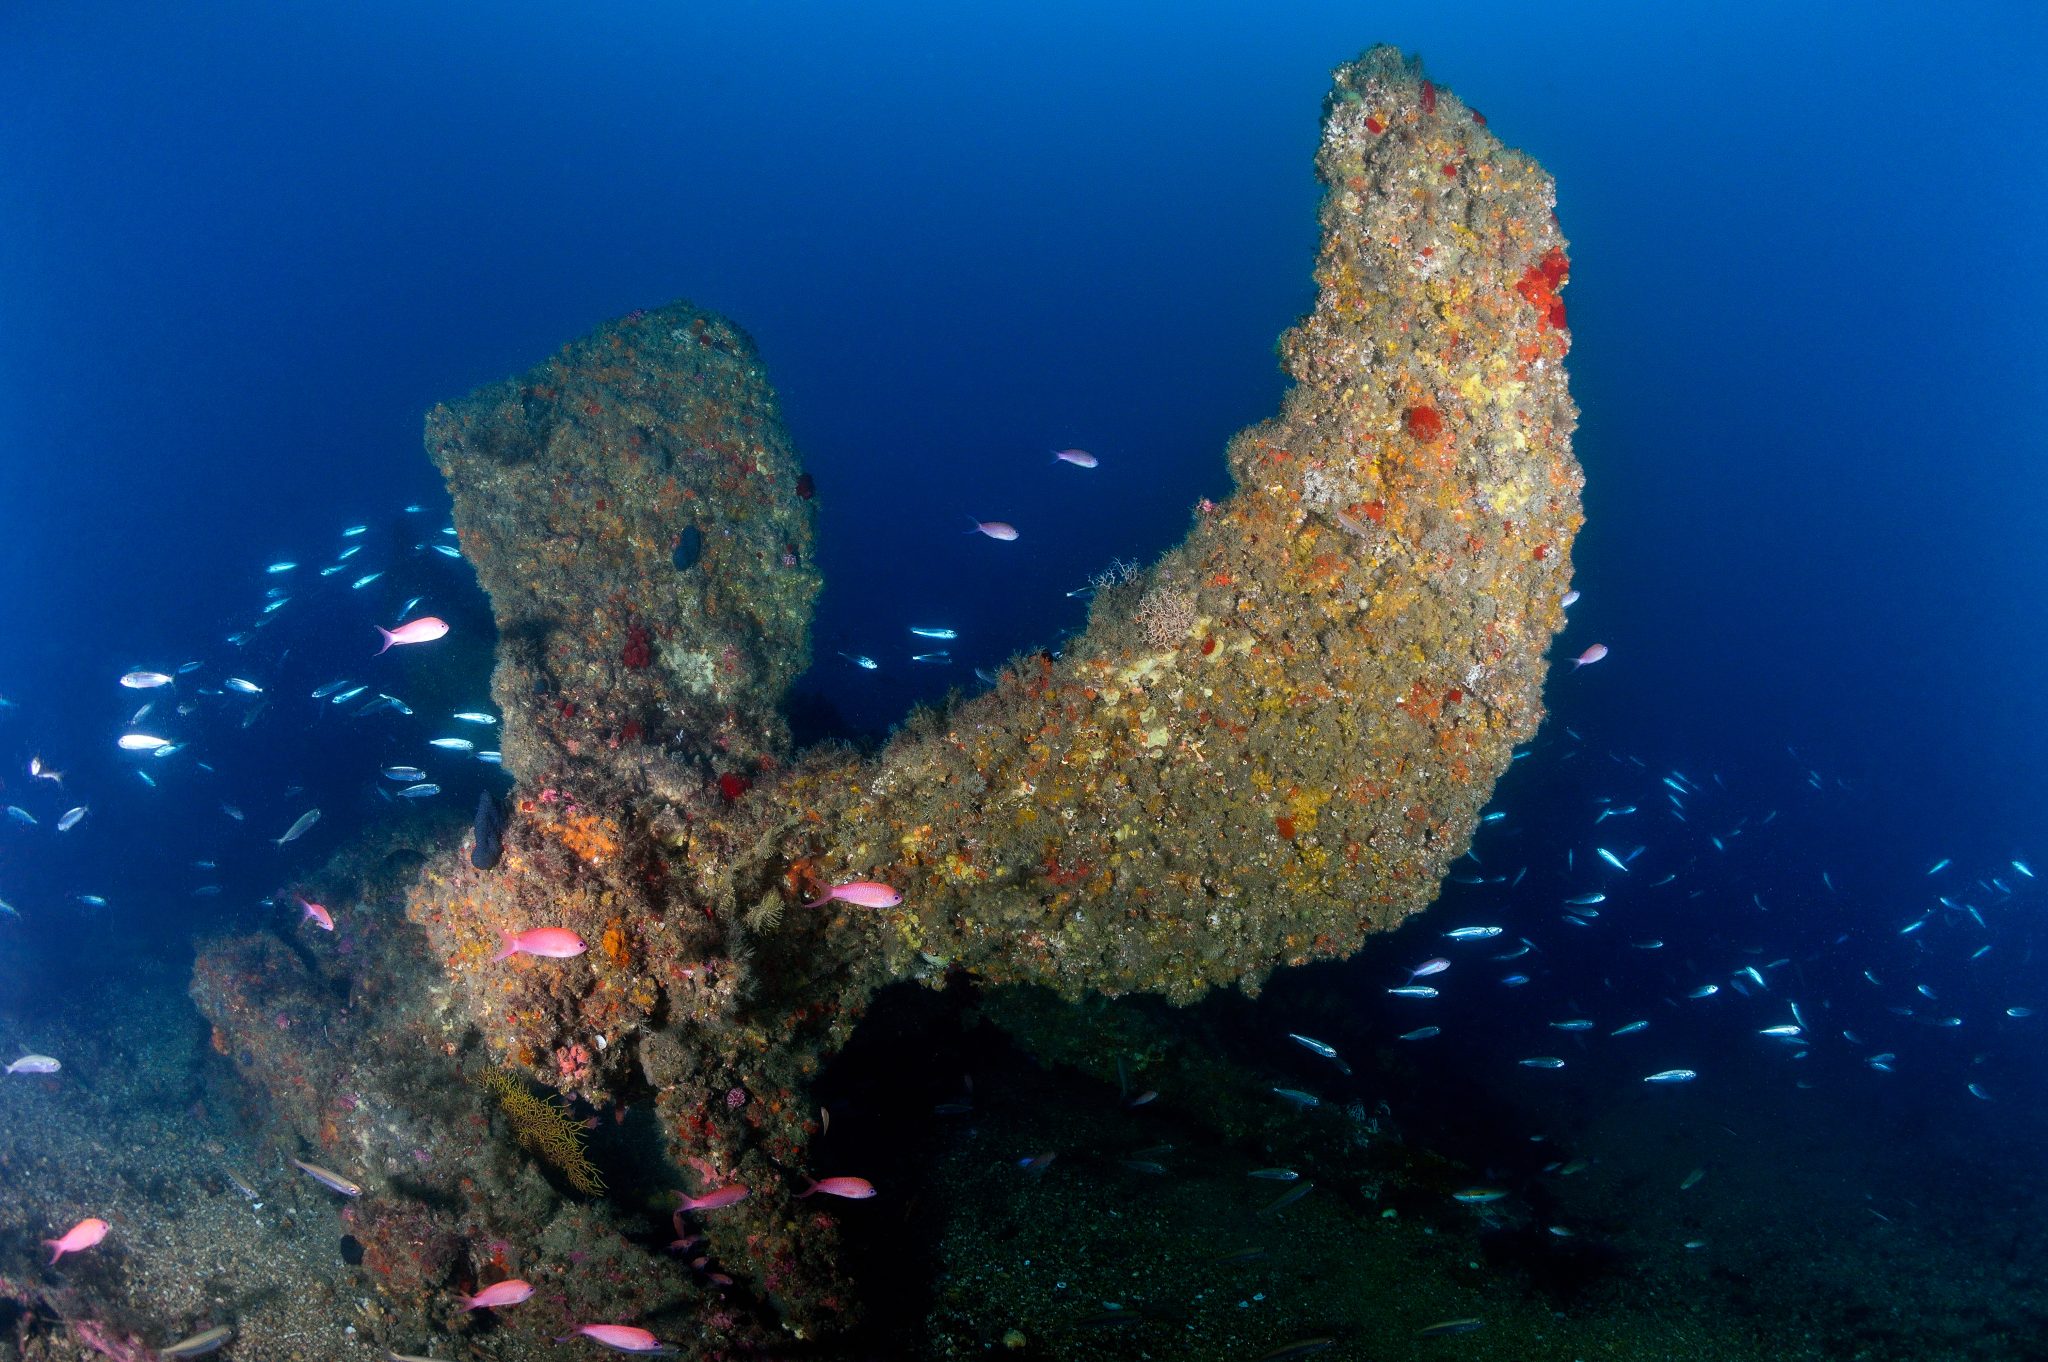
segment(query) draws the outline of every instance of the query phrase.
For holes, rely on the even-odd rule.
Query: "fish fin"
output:
[[[517,953],[517,949],[515,941],[515,933],[505,929],[500,929],[503,940],[502,948],[490,958],[492,962],[501,961]]]
[[[799,1198],[809,1197],[817,1191],[819,1187],[819,1183],[814,1179],[808,1179],[809,1184],[805,1190],[797,1194]]]
[[[384,629],[380,626],[374,626],[385,641],[383,647],[379,649],[377,655],[389,649],[395,641],[395,637],[392,632]]]

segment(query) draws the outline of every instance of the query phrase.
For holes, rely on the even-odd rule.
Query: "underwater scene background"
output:
[[[181,9],[12,5],[0,21],[0,1267],[0,1357],[514,1359],[670,1351],[697,1358],[2024,1358],[2048,1356],[2042,1204],[2044,960],[2040,446],[2048,24],[2034,6],[876,6],[294,9],[226,3]]]

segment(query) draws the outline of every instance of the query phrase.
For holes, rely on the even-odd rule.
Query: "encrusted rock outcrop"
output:
[[[988,982],[1043,984],[1065,995],[1152,991],[1182,1002],[1223,984],[1254,988],[1278,965],[1344,954],[1429,903],[1512,755],[1541,719],[1540,687],[1581,520],[1561,290],[1568,273],[1549,177],[1392,48],[1340,68],[1323,113],[1317,305],[1281,342],[1291,386],[1277,415],[1230,442],[1235,494],[1199,508],[1187,538],[1153,565],[1101,583],[1088,629],[1061,654],[1017,658],[988,693],[913,715],[882,752],[792,751],[777,702],[807,660],[813,504],[753,346],[732,324],[679,303],[604,326],[533,371],[433,411],[426,444],[448,479],[463,547],[490,593],[502,637],[494,683],[515,790],[496,867],[478,871],[461,845],[430,856],[406,899],[450,1002],[498,1062],[599,1105],[653,1102],[666,1152],[691,1191],[743,1184],[747,1199],[701,1219],[706,1253],[755,1312],[803,1335],[841,1328],[852,1316],[830,1207],[797,1198],[816,1121],[805,1085],[884,982],[962,970]],[[493,959],[504,932],[567,926],[590,945],[575,959]],[[807,907],[827,886],[879,880],[904,896],[894,908]]]

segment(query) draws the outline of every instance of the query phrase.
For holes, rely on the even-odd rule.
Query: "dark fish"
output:
[[[488,871],[496,867],[501,857],[503,824],[499,809],[488,793],[480,793],[474,823],[474,844],[470,859],[475,868]]]
[[[672,557],[673,567],[679,572],[687,571],[696,566],[702,555],[703,537],[700,529],[693,524],[684,528],[678,537]]]
[[[1415,1337],[1420,1338],[1438,1337],[1473,1332],[1483,1327],[1484,1320],[1474,1317],[1468,1317],[1443,1321],[1423,1328],[1416,1331]]]
[[[1262,1217],[1274,1214],[1302,1199],[1314,1189],[1313,1182],[1302,1182],[1285,1193],[1263,1208],[1257,1213]]]
[[[1332,1337],[1320,1337],[1300,1340],[1287,1344],[1261,1355],[1255,1362],[1284,1362],[1322,1352],[1334,1346],[1337,1340]]]

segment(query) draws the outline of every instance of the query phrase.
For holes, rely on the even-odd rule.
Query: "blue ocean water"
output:
[[[1737,1130],[1736,1143],[1685,1162],[1787,1169],[1785,1187],[1868,1211],[1910,1256],[2037,1205],[2025,1144],[2042,1133],[2044,786],[2039,585],[2048,575],[2048,499],[2038,494],[2048,275],[2028,263],[2048,228],[2048,22],[2035,6],[1724,6],[1710,14],[1641,6],[1087,6],[493,7],[64,6],[28,3],[0,12],[0,688],[0,798],[32,817],[0,828],[0,948],[73,961],[0,1006],[24,1046],[96,940],[145,937],[173,957],[190,935],[259,916],[281,873],[331,854],[400,787],[374,766],[419,761],[458,808],[505,782],[487,762],[421,756],[424,737],[492,738],[445,715],[489,708],[480,643],[425,658],[367,656],[412,596],[477,640],[490,618],[465,564],[439,553],[449,503],[419,445],[424,410],[531,364],[608,317],[682,296],[735,318],[757,341],[818,494],[823,594],[802,701],[847,735],[880,735],[912,706],[1082,624],[1090,574],[1174,543],[1198,500],[1229,493],[1221,446],[1282,392],[1272,340],[1312,303],[1315,115],[1331,67],[1376,41],[1398,42],[1555,175],[1571,258],[1572,375],[1588,507],[1563,658],[1605,642],[1606,660],[1550,679],[1551,715],[1440,905],[1350,963],[1279,980],[1230,1042],[1285,1084],[1329,1077],[1281,1022],[1358,1054],[1416,1028],[1441,1030],[1355,1088],[1448,1156],[1533,1182],[1559,1146],[1642,1153],[1626,1129]],[[120,688],[123,672],[202,661],[213,686],[255,655],[263,694],[207,706],[203,769],[149,786],[113,740],[153,692]],[[1700,1239],[1762,1239],[1782,1224],[1756,1182]],[[912,663],[911,623],[957,628],[950,667]],[[1385,994],[1433,956],[1452,959],[1435,1000]],[[279,587],[292,597],[254,651],[235,643]],[[1015,523],[1015,544],[962,534],[971,517]],[[388,691],[420,716],[346,717]],[[369,688],[340,709],[310,692],[336,679]],[[290,847],[268,845],[311,807],[323,820]],[[1051,461],[1070,445],[1100,456],[1092,471]],[[1462,925],[1501,925],[1499,938],[1446,941]]]

